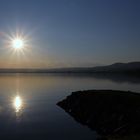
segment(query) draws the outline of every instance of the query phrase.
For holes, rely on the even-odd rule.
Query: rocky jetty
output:
[[[90,90],[86,91],[80,91],[74,92],[69,96],[65,99],[59,102],[58,103],[57,105],[64,109],[67,113],[68,113],[77,121],[84,125],[86,125],[90,128],[95,131],[100,135],[107,138],[108,137],[117,136],[122,137],[131,136],[139,135],[140,133],[140,94],[128,91],[124,91],[104,90]]]

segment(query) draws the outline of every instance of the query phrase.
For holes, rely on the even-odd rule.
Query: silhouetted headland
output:
[[[129,63],[116,63],[111,65],[105,66],[89,67],[72,68],[61,68],[45,69],[24,69],[26,68],[22,69],[21,68],[19,69],[0,69],[0,73],[120,73],[135,74],[140,75],[140,62],[131,62]]]
[[[126,138],[127,140],[132,139],[133,135],[135,138],[135,140],[138,140],[140,137],[140,94],[128,91],[124,91],[104,90],[90,90],[86,91],[80,91],[74,92],[69,96],[65,99],[59,102],[58,103],[57,105],[64,109],[67,113],[68,113],[77,121],[84,125],[86,125],[90,128],[95,131],[101,136],[107,139],[111,140],[120,140],[124,138],[125,139]],[[116,137],[116,139],[115,138],[111,137]]]

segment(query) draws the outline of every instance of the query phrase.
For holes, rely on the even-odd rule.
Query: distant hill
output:
[[[61,68],[45,69],[0,69],[0,73],[131,73],[140,74],[140,62],[131,62],[129,63],[115,63],[111,65],[104,66],[90,67],[74,68]]]
[[[128,63],[115,63],[111,65],[105,66],[101,66],[92,68],[92,71],[97,72],[140,72],[140,62],[132,62]]]

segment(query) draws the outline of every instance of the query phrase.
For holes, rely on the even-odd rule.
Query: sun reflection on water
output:
[[[20,96],[16,96],[14,99],[14,107],[17,114],[20,110],[21,110],[23,105],[22,100]]]

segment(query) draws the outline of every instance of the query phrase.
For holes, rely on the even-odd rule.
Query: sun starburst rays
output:
[[[7,45],[9,52],[10,50],[10,53],[18,56],[24,54],[29,48],[29,41],[30,39],[28,35],[26,35],[22,32],[19,32],[19,31],[15,33],[11,33],[10,35],[6,35],[6,39],[5,43],[6,42],[5,44],[7,44],[6,47]]]
[[[32,64],[30,63],[32,59],[31,57],[33,56],[34,59],[35,50],[34,52],[33,49],[33,44],[32,40],[33,32],[29,32],[25,33],[25,32],[19,30],[15,30],[15,33],[9,32],[9,33],[4,35],[4,39],[3,41],[4,45],[3,46],[3,50],[5,50],[5,55],[9,57],[5,58],[9,61],[7,61],[7,66],[8,68],[12,66],[12,67],[19,68],[23,68],[23,66],[31,67]],[[34,45],[35,47],[35,44]]]
[[[16,38],[12,40],[12,47],[15,49],[23,49],[24,45],[24,40],[19,38]]]

